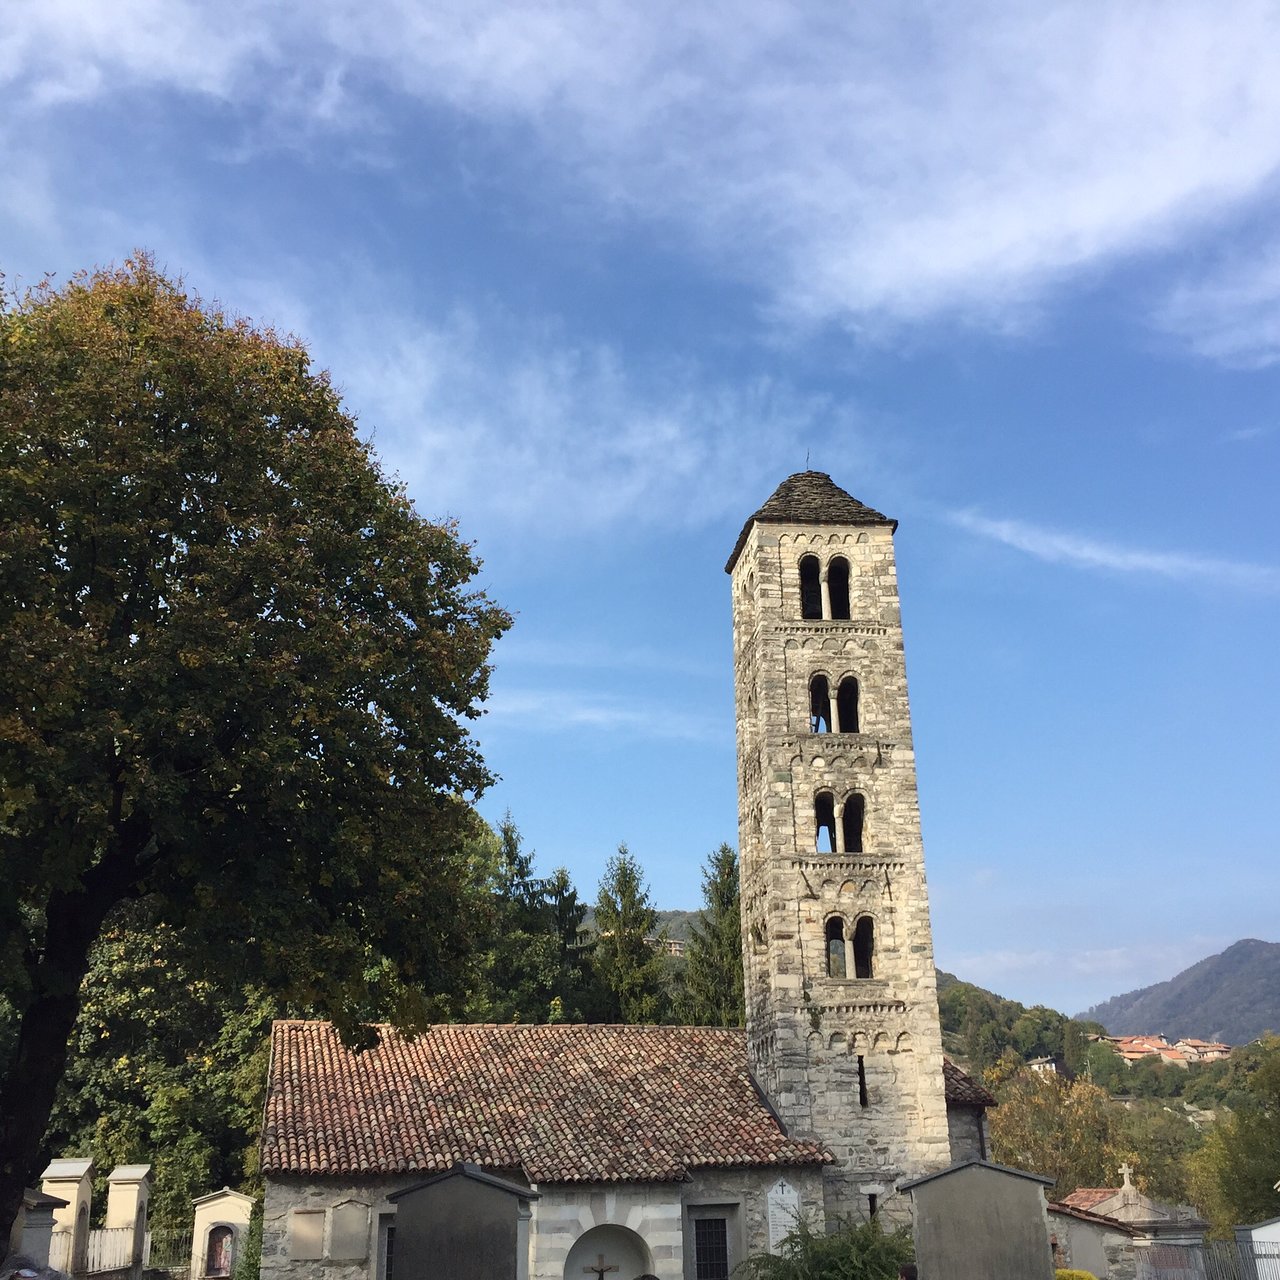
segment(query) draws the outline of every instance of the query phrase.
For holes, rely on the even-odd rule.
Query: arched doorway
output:
[[[594,1273],[602,1280],[633,1280],[652,1271],[652,1261],[647,1246],[639,1235],[625,1227],[611,1224],[604,1224],[588,1230],[572,1246],[565,1263],[564,1280],[590,1280]]]

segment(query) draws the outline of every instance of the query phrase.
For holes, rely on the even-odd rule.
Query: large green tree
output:
[[[593,960],[603,994],[604,1006],[600,1013],[604,1020],[631,1023],[655,1023],[663,1017],[663,967],[660,955],[646,940],[655,934],[657,919],[641,869],[624,842],[608,863],[600,884],[595,911],[596,939]]]
[[[743,964],[742,960],[738,862],[735,850],[726,843],[708,855],[702,874],[703,906],[692,926],[686,950],[686,964],[680,1011],[684,1020],[692,1024],[731,1027],[742,1026],[744,1021]]]
[[[471,931],[463,836],[475,820],[468,800],[490,780],[465,726],[487,692],[489,646],[510,620],[470,583],[478,563],[451,525],[426,521],[378,467],[326,376],[313,370],[303,347],[203,306],[144,258],[5,300],[0,306],[0,780],[0,995],[12,1020],[0,1093],[0,1240],[38,1161],[93,945],[119,904],[144,897],[203,960],[236,980],[258,977],[282,999],[333,1017],[350,1037],[372,1007],[410,1024],[428,1019],[460,981]]]

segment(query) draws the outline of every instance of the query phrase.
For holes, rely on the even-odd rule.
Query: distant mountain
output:
[[[1219,954],[1208,957],[1165,982],[1111,998],[1079,1016],[1101,1022],[1112,1035],[1161,1033],[1171,1040],[1187,1037],[1218,1040],[1231,1044],[1245,1044],[1269,1030],[1280,1031],[1280,944],[1245,938]]]

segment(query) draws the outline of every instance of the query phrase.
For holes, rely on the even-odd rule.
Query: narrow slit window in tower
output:
[[[801,559],[799,567],[800,579],[802,619],[822,619],[822,603],[819,562],[816,556],[806,555]]]
[[[874,923],[870,916],[862,916],[856,923],[853,935],[853,950],[855,977],[860,979],[873,977],[874,947]]]
[[[827,573],[831,618],[837,620],[848,620],[850,616],[850,596],[849,592],[850,576],[849,563],[842,557],[835,557],[829,563]]]
[[[865,1060],[863,1055],[857,1055],[857,1068],[859,1099],[859,1107],[866,1108],[869,1104],[869,1098],[866,1079]]]
[[[862,796],[853,793],[844,802],[842,817],[843,851],[847,853],[864,853],[863,844],[865,804]]]
[[[836,852],[836,828],[833,796],[827,792],[819,792],[815,798],[816,852]]]
[[[840,733],[859,733],[859,690],[858,681],[853,677],[845,677],[840,683],[837,694],[837,709],[836,714]]]
[[[840,918],[833,918],[827,922],[826,933],[827,973],[829,977],[842,979],[847,976],[845,952],[844,923]]]
[[[831,731],[831,702],[829,681],[825,675],[815,675],[810,684],[810,731],[814,733],[825,733]]]
[[[867,1195],[869,1218],[875,1218],[878,1211],[878,1196],[874,1192]]]

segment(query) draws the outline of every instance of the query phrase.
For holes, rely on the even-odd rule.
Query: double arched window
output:
[[[859,733],[859,688],[857,679],[849,675],[843,678],[834,694],[828,677],[819,673],[810,680],[810,730],[814,733]]]
[[[860,794],[850,793],[839,807],[830,791],[819,791],[815,796],[815,851],[821,853],[863,853],[864,849],[865,799]]]
[[[808,620],[850,620],[850,563],[842,556],[835,556],[823,567],[817,556],[809,554],[802,557],[799,563],[801,606],[801,618]]]
[[[847,936],[846,923],[841,916],[832,916],[825,925],[826,969],[828,977],[842,979],[851,976],[857,979],[870,979],[874,977],[874,921],[870,916],[862,915],[856,921],[851,936]]]

